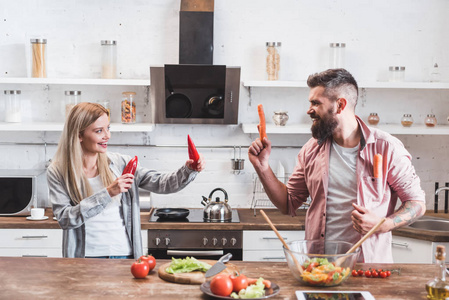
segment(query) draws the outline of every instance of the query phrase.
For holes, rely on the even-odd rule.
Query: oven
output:
[[[182,258],[188,256],[192,256],[196,258],[216,260],[225,254],[230,253],[233,255],[232,260],[242,260],[243,254],[242,244],[243,234],[243,230],[193,230],[171,229],[148,229],[148,253],[152,255],[157,259],[161,259]],[[187,223],[204,223],[202,209],[190,209],[190,214],[186,219],[177,221],[165,221],[159,220],[154,214],[150,218],[150,222],[171,222],[179,224],[178,228],[182,228],[182,224]],[[232,210],[232,219],[228,222],[236,223],[240,223],[237,210]]]

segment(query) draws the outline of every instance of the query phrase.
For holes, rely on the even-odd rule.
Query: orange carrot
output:
[[[257,280],[259,279],[257,278],[252,278],[248,277],[247,279],[248,283],[248,285],[252,285],[256,284]],[[270,288],[271,286],[271,281],[263,279],[265,280],[262,281],[265,287],[266,288]]]
[[[374,178],[381,178],[382,176],[382,156],[381,154],[377,154],[374,156],[373,163],[373,170]]]
[[[259,123],[259,129],[260,139],[262,142],[264,138],[267,138],[266,129],[266,125],[265,116],[262,103],[258,105]]]

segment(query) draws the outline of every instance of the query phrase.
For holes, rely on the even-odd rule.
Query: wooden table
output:
[[[199,285],[188,285],[165,282],[156,275],[158,267],[169,260],[159,260],[156,267],[146,279],[134,279],[130,272],[130,266],[134,260],[84,259],[54,258],[24,258],[0,257],[0,299],[120,299],[124,298],[143,299],[213,299],[200,291]],[[352,277],[340,286],[329,288],[314,288],[322,290],[369,290],[376,299],[426,299],[425,283],[434,277],[435,269],[433,265],[405,264],[371,265],[361,264],[356,267],[366,269],[370,267],[389,269],[401,268],[401,275],[395,273],[389,278],[376,278]],[[252,277],[261,276],[274,282],[280,286],[280,294],[269,299],[296,299],[295,290],[312,289],[301,285],[291,275],[286,263],[256,262],[243,262],[233,261],[240,269],[242,273]]]

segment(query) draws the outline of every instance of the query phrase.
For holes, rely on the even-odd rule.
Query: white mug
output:
[[[34,219],[42,219],[44,216],[45,211],[44,208],[32,208],[31,211],[31,218]]]

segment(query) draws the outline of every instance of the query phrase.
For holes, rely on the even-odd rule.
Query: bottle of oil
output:
[[[449,296],[449,285],[445,279],[446,271],[445,260],[446,256],[445,247],[446,246],[438,245],[436,249],[436,254],[435,254],[437,270],[436,277],[432,280],[431,280],[426,284],[427,296],[428,299],[433,299],[437,300],[442,299],[447,299]]]

